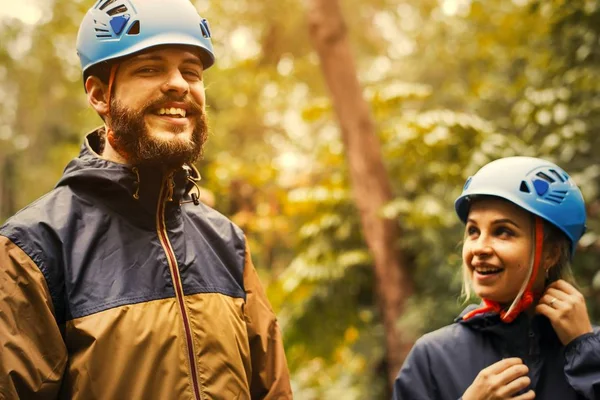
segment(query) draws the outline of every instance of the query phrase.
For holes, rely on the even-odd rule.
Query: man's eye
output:
[[[194,70],[187,70],[183,72],[185,75],[195,79],[201,79],[201,74],[198,72]]]
[[[153,67],[143,67],[145,68],[141,68],[136,72],[141,73],[154,73],[158,71],[158,69]]]
[[[467,234],[470,236],[478,233],[478,229],[475,227],[471,226],[467,228]]]

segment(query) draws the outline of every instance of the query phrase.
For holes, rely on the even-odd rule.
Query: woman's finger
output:
[[[555,298],[559,300],[567,301],[570,295],[567,293],[558,289],[549,287],[544,293],[544,296],[549,296]]]
[[[531,400],[535,398],[535,394],[533,390],[529,390],[529,391],[523,394],[512,398],[514,400]]]
[[[525,364],[515,364],[517,365],[512,365],[501,372],[497,375],[498,381],[503,386],[505,386],[521,377],[527,376],[529,369]]]
[[[563,309],[569,307],[569,300],[567,299],[561,299],[552,295],[544,295],[540,300],[538,304],[540,304],[548,306],[555,310]]]
[[[513,380],[505,385],[497,392],[502,398],[507,397],[511,397],[515,394],[526,388],[530,385],[531,381],[529,377],[526,374],[525,376],[521,376]]]
[[[520,365],[524,365],[522,359],[515,357],[511,357],[509,358],[503,359],[489,366],[480,372],[487,372],[491,375],[495,375],[499,374],[513,366]]]
[[[550,288],[554,288],[564,292],[570,295],[577,294],[579,294],[579,291],[573,286],[564,280],[560,279],[552,283],[547,287]]]
[[[551,321],[553,321],[558,315],[559,311],[557,310],[545,303],[540,302],[536,307],[535,309],[538,314],[541,314],[545,316]]]

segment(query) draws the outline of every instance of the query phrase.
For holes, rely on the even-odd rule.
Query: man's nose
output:
[[[189,84],[182,74],[179,70],[174,70],[169,73],[166,81],[163,85],[162,90],[165,94],[169,93],[173,93],[179,96],[183,96],[187,94],[189,90]]]

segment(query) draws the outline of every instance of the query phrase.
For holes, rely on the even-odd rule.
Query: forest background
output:
[[[463,228],[454,214],[453,204],[466,178],[491,159],[513,155],[539,156],[556,162],[573,175],[587,200],[588,228],[578,247],[574,268],[594,322],[600,321],[600,162],[600,0],[369,0],[339,0],[363,96],[368,103],[392,195],[378,214],[398,227],[395,251],[402,255],[410,287],[395,326],[406,349],[419,335],[450,323],[466,304],[460,297],[460,243]],[[211,133],[200,168],[205,200],[246,230],[255,261],[281,324],[296,399],[384,399],[391,367],[385,344],[390,329],[382,323],[380,280],[376,279],[372,252],[368,249],[351,185],[347,153],[311,36],[307,0],[196,0],[196,7],[210,21],[218,62],[205,75]],[[52,188],[68,161],[77,155],[84,134],[101,123],[85,99],[75,47],[76,32],[83,15],[92,4],[91,0],[0,0],[0,222]]]

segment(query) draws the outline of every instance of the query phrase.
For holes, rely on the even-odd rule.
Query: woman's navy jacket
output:
[[[504,358],[519,357],[529,367],[530,387],[536,394],[536,399],[553,400],[600,399],[600,331],[583,335],[574,340],[566,346],[562,345],[546,317],[538,315],[532,318],[523,313],[510,324],[501,322],[497,313],[478,314],[465,322],[461,317],[477,307],[472,305],[466,308],[453,324],[425,335],[418,340],[409,354],[394,383],[393,400],[458,400],[473,382],[480,371]]]

